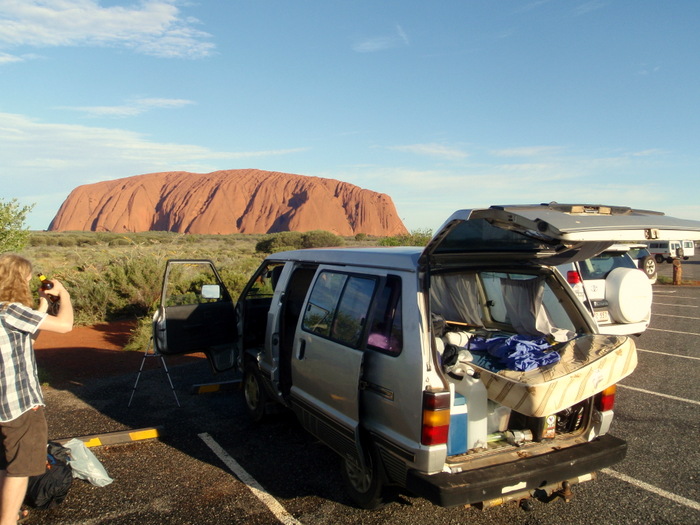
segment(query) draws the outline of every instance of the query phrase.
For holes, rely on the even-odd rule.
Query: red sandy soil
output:
[[[46,372],[49,384],[53,386],[65,382],[73,382],[82,383],[87,379],[94,377],[103,377],[138,372],[145,351],[123,351],[124,347],[134,326],[132,322],[123,321],[86,327],[75,327],[69,334],[60,334],[48,332],[41,332],[34,345],[38,366]],[[168,359],[169,366],[203,358],[202,353],[189,356],[175,356]],[[159,363],[150,364],[150,358],[144,365],[144,370],[157,367]]]

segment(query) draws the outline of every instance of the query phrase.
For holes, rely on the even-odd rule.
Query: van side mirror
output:
[[[204,299],[219,299],[221,296],[220,286],[217,284],[207,284],[202,286],[201,294]]]

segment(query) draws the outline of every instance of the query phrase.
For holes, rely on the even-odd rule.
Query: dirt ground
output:
[[[48,382],[52,386],[61,386],[68,382],[82,382],[87,379],[98,377],[105,377],[138,372],[143,356],[143,352],[131,351],[123,351],[124,347],[134,326],[132,322],[123,321],[114,323],[75,327],[69,334],[59,334],[48,332],[41,332],[34,345],[38,365],[42,372],[42,381]],[[204,358],[201,353],[185,356],[175,356],[167,358],[169,365],[182,364]],[[158,359],[148,359],[144,365],[144,370],[159,366]]]

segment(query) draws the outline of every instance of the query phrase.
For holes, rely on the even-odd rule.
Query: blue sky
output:
[[[412,0],[0,0],[0,197],[36,205],[28,219],[30,229],[45,229],[70,191],[80,185],[152,172],[180,170],[204,173],[222,169],[253,168],[332,178],[390,195],[408,229],[435,229],[455,209],[507,204],[556,201],[615,204],[658,210],[683,218],[700,219],[700,2],[696,0],[655,1],[647,0],[422,1]]]

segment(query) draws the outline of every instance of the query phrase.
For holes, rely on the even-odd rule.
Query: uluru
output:
[[[163,231],[198,234],[263,233],[324,230],[343,236],[350,236],[360,233],[376,236],[388,236],[408,233],[389,196],[333,179],[251,169],[217,171],[204,174],[178,171],[145,174],[80,186],[74,189],[63,203],[49,227],[50,231],[95,231],[118,232]]]

